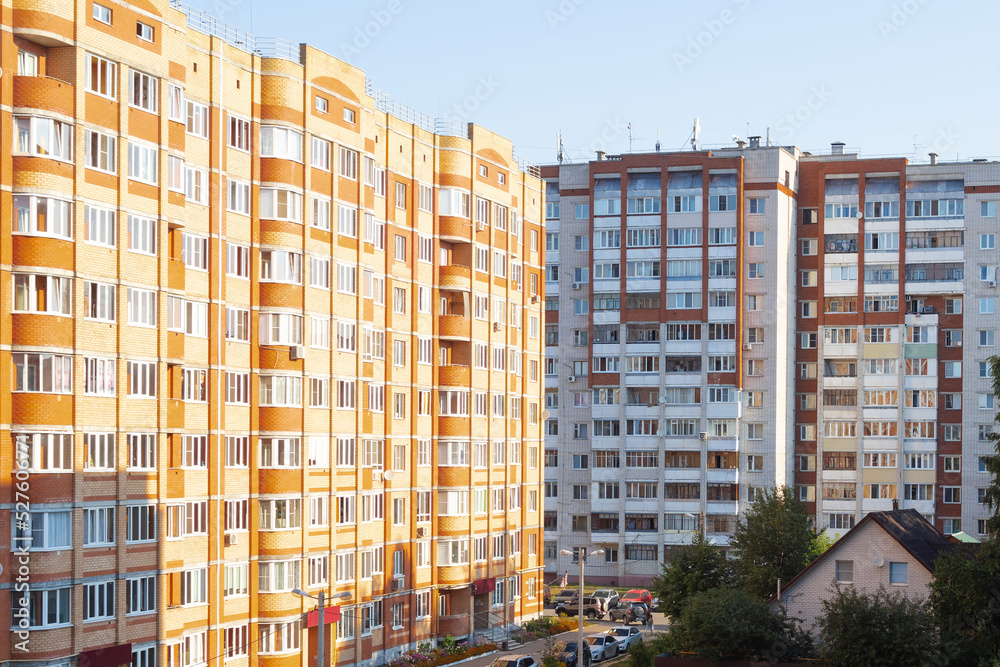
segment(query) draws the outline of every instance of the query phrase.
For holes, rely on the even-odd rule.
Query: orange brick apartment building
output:
[[[120,664],[123,655],[138,667],[221,665],[279,667],[314,664],[316,633],[302,617],[315,604],[290,590],[350,594],[330,638],[340,664],[377,664],[420,641],[461,636],[535,615],[541,610],[541,230],[542,183],[517,165],[510,142],[478,127],[441,125],[374,92],[362,72],[313,48],[255,39],[162,0],[15,1],[2,4],[0,133],[9,143],[0,165],[0,465],[12,472],[1,492],[0,551],[31,545],[28,553],[1,560],[0,605],[13,611],[10,638],[0,640],[0,661],[29,665]]]

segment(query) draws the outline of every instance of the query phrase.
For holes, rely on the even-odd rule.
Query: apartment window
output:
[[[159,79],[135,70],[130,70],[130,105],[137,108],[153,113],[158,113],[158,91]],[[152,30],[150,26],[150,35]]]
[[[131,615],[153,613],[156,609],[156,577],[152,575],[126,579],[126,614]]]
[[[356,124],[356,114],[354,110],[345,107],[343,110],[343,115],[342,115],[344,122],[351,124]]]
[[[129,178],[138,181],[154,185],[158,185],[158,151],[156,146],[140,144],[130,140],[128,148],[129,152]]]
[[[70,587],[40,590],[32,590],[23,595],[21,599],[27,599],[27,620],[30,628],[50,628],[64,626],[68,626],[70,622]],[[18,605],[18,601],[14,600],[13,610],[24,608]]]
[[[302,224],[302,216],[303,198],[302,194],[285,189],[271,188],[260,188],[260,215],[261,219],[278,220],[283,220]]]
[[[117,147],[117,138],[111,135],[87,129],[85,133],[85,144],[86,148],[85,165],[89,168],[112,174],[116,173]]]
[[[14,210],[13,233],[19,233],[68,239],[72,239],[72,204],[66,201],[48,198],[23,195],[13,196]]]
[[[72,383],[73,360],[72,356],[47,354],[13,353],[12,358],[14,366],[14,392],[67,394],[72,392],[73,382]]]
[[[358,175],[358,153],[355,151],[340,145],[338,148],[338,174],[342,177],[357,181]]]
[[[150,542],[158,538],[156,527],[156,505],[133,505],[126,508],[127,525],[126,530],[126,543]]]
[[[116,96],[116,72],[117,64],[94,55],[88,54],[88,61],[86,87],[88,91],[114,100]],[[110,10],[107,16],[110,23]],[[95,4],[95,15],[97,10]]]
[[[296,652],[300,650],[301,632],[301,619],[290,622],[269,624],[263,623],[258,624],[259,632],[258,653],[265,655],[271,655]],[[199,662],[205,662],[200,659],[199,660],[183,667],[191,667]],[[338,626],[343,625],[338,622]]]
[[[84,509],[84,533],[83,546],[109,546],[114,544],[116,540],[115,524],[116,508],[112,507],[88,508]]]
[[[942,486],[942,499],[945,504],[961,504],[961,487],[955,486]]]
[[[27,523],[19,522],[15,525],[14,532],[15,539],[22,544],[30,544],[30,550],[35,551],[64,549],[69,548],[72,542],[71,513],[68,509],[64,511],[29,511]]]
[[[311,145],[310,162],[313,167],[329,172],[331,168],[331,158],[332,146],[331,142],[322,139],[314,136],[311,141]]]
[[[153,26],[144,23],[140,21],[137,21],[136,28],[136,33],[138,38],[144,41],[150,42],[154,42],[154,30]]]
[[[209,109],[206,105],[189,100],[185,100],[186,110],[186,130],[188,134],[203,138],[208,138]]]
[[[286,128],[266,125],[261,125],[261,156],[279,158],[302,162],[303,136],[300,132]]]
[[[301,528],[301,499],[284,499],[268,500],[260,499],[259,504],[259,516],[260,530],[280,530]]]

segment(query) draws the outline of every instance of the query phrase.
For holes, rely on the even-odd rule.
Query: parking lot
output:
[[[545,648],[546,642],[542,639],[512,649],[476,658],[463,664],[463,667],[487,667],[500,656],[506,654],[527,654],[533,656],[536,662],[540,665]],[[585,621],[584,634],[587,635],[607,632],[610,628],[621,624],[612,622],[605,616],[604,620]],[[664,632],[668,627],[665,615],[661,613],[654,613],[654,632]],[[553,641],[563,640],[568,641],[576,640],[577,633],[575,629],[569,632],[553,637]],[[555,616],[553,608],[545,608],[543,616]],[[633,623],[631,627],[638,627],[643,633],[645,638],[648,634],[645,627]]]

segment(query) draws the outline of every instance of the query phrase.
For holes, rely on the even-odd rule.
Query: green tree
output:
[[[987,470],[991,475],[992,479],[985,493],[984,502],[993,514],[987,521],[987,532],[995,535],[1000,533],[1000,429],[995,428],[986,436],[993,445],[996,453],[983,459]],[[993,394],[1000,400],[1000,357],[994,356],[988,360],[992,381]],[[1000,412],[994,418],[995,423],[1000,424]]]
[[[686,603],[665,639],[671,651],[693,653],[700,658],[717,661],[727,657],[745,660],[760,659],[770,661],[795,659],[811,655],[812,643],[809,635],[800,630],[794,620],[788,617],[781,606],[771,607],[759,597],[738,589],[715,589],[694,594]]]
[[[730,587],[731,583],[731,566],[723,552],[709,544],[700,532],[692,544],[681,547],[676,551],[669,562],[661,565],[661,574],[651,581],[650,587],[659,599],[661,608],[670,618],[678,617],[685,601],[694,594],[716,588]]]
[[[934,617],[926,600],[912,600],[899,592],[889,593],[883,586],[872,592],[860,592],[851,587],[842,587],[823,601],[823,612],[817,619],[820,636],[821,655],[832,664],[853,667],[891,665],[895,667],[924,667],[937,659],[937,631]]]
[[[1000,541],[994,537],[979,545],[958,545],[954,551],[939,556],[935,562],[935,579],[931,582],[930,603],[940,631],[944,653],[950,665],[989,665],[991,657],[1000,656]]]
[[[818,535],[811,526],[805,506],[795,498],[792,489],[784,487],[765,491],[754,500],[743,517],[739,518],[730,542],[734,559],[733,565],[739,585],[748,592],[766,598],[775,593],[778,578],[786,583],[797,574],[816,556]]]

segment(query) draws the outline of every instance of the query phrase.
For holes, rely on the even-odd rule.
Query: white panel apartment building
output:
[[[841,535],[868,511],[890,509],[893,501],[918,510],[945,532],[982,533],[986,511],[979,499],[988,479],[979,459],[990,451],[985,437],[996,411],[984,365],[996,349],[997,202],[1000,198],[1000,173],[995,163],[908,165],[905,159],[862,160],[835,144],[830,155],[812,156],[787,147],[763,147],[753,138],[749,147],[703,152],[634,154],[543,168],[546,185],[546,569],[551,575],[576,568],[560,549],[603,547],[605,556],[589,560],[588,580],[624,585],[647,583],[677,544],[689,543],[699,529],[724,548],[738,516],[761,487],[792,485],[819,525]]]

